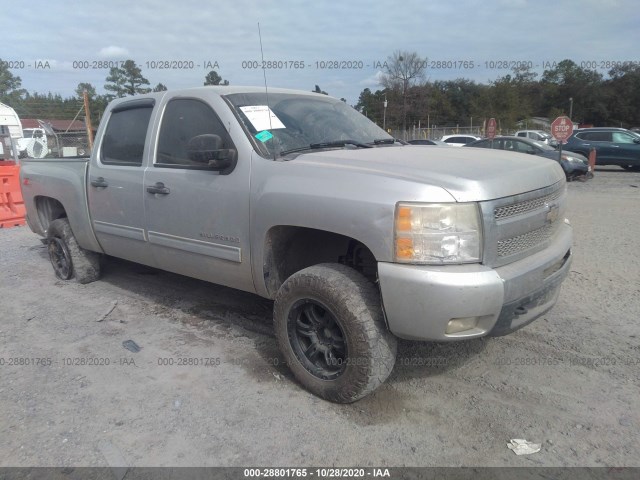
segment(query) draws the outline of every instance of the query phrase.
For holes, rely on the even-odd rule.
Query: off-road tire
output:
[[[384,321],[379,292],[375,285],[352,268],[339,264],[328,263],[312,266],[295,273],[284,282],[276,295],[274,307],[274,323],[276,336],[282,353],[290,369],[298,380],[306,389],[324,399],[338,403],[350,403],[358,400],[372,392],[384,382],[392,371],[396,358],[397,340],[388,330]],[[334,350],[338,358],[334,356],[329,359],[323,354],[319,354],[318,363],[326,362],[327,368],[317,368],[313,361],[306,355],[304,346],[313,342],[307,338],[320,335],[330,329],[321,326],[312,333],[308,326],[313,323],[308,319],[317,315],[328,323],[333,322],[333,328],[339,327],[343,337],[329,334],[322,339],[340,344],[345,348]],[[321,349],[328,344],[322,342]]]
[[[92,282],[98,279],[100,275],[100,257],[97,253],[86,250],[79,246],[74,236],[67,218],[61,218],[50,223],[47,234],[49,257],[57,277],[63,280],[68,280],[75,277],[75,280],[79,283],[84,284]]]

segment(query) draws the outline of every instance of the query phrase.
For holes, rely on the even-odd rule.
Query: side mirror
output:
[[[189,159],[204,166],[208,166],[211,170],[218,171],[222,174],[228,174],[234,169],[237,162],[237,153],[235,149],[222,149],[222,140],[220,136],[213,134],[204,134],[193,137],[188,143],[187,148]]]
[[[636,144],[640,144],[640,138],[636,138],[632,141]]]

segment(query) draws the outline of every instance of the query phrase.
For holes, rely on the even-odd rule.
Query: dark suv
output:
[[[630,170],[640,170],[640,134],[621,128],[587,128],[575,130],[572,136],[567,140],[566,149],[588,156],[591,148],[596,148],[596,164],[601,165],[617,165]]]

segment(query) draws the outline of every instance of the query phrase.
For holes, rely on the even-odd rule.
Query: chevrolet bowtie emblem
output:
[[[559,215],[559,208],[557,204],[547,204],[548,211],[546,217],[546,221],[548,224],[552,224],[558,219]]]

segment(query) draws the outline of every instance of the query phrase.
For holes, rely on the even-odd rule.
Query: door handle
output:
[[[103,177],[99,177],[97,178],[90,181],[92,182],[90,182],[93,187],[108,187],[108,183]]]
[[[153,186],[147,186],[146,190],[148,193],[155,194],[166,195],[170,193],[170,189],[167,187],[165,187],[164,183],[160,182],[158,182]]]

